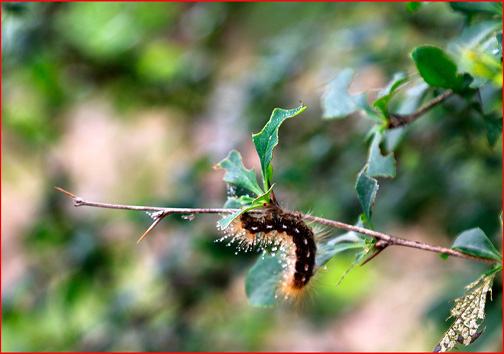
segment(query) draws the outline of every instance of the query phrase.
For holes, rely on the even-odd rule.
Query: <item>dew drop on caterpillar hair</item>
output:
[[[224,236],[217,241],[228,241],[227,247],[236,242],[238,251],[248,252],[254,250],[266,252],[267,248],[274,254],[281,251],[283,262],[283,279],[278,287],[278,293],[286,298],[292,297],[297,298],[305,289],[315,272],[315,260],[317,247],[313,230],[301,218],[295,215],[285,214],[279,207],[269,208],[265,214],[257,215],[247,212],[240,215],[224,231]]]

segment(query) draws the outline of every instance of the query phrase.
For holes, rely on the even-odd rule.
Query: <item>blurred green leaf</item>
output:
[[[355,101],[355,96],[350,95],[348,92],[348,87],[354,75],[354,70],[347,68],[341,71],[329,84],[328,89],[323,98],[322,106],[323,110],[323,114],[322,117],[326,119],[343,118],[356,111],[358,108]]]
[[[500,46],[498,42],[498,34],[502,32],[502,21],[493,19],[483,21],[475,22],[464,28],[462,32],[458,38],[448,44],[447,50],[452,53],[458,67],[458,72],[468,72],[474,77],[474,81],[470,86],[474,88],[480,87],[490,79],[493,79],[496,72],[500,71],[502,77],[502,66],[499,62],[497,66],[493,61],[498,61],[501,55]],[[481,75],[481,67],[484,63],[480,63],[479,57],[485,58],[490,57],[495,60],[484,59],[491,62],[483,66],[490,66],[490,71],[494,73],[489,79],[488,75]],[[483,70],[483,74],[489,70]],[[500,70],[496,69],[500,66]]]
[[[368,117],[381,122],[385,121],[384,117],[374,111],[367,101],[367,96],[365,92],[357,95],[350,95],[348,92],[348,87],[354,75],[354,70],[347,68],[341,71],[329,84],[328,88],[322,100],[323,118],[328,119],[340,119],[360,110]]]
[[[478,13],[488,13],[502,17],[502,11],[503,7],[501,2],[485,1],[477,2],[451,2],[449,3],[453,10],[460,11],[470,15]]]
[[[147,82],[160,83],[168,81],[173,79],[180,73],[182,64],[182,50],[172,43],[168,41],[154,41],[148,44],[141,52],[137,63],[137,71],[140,77]]]
[[[503,87],[503,68],[500,59],[486,53],[473,50],[467,50],[462,53],[462,60],[465,61],[468,72],[474,77],[480,79],[477,84],[473,83],[470,87],[478,87],[490,80],[492,82],[498,87]]]
[[[461,92],[464,88],[463,76],[457,74],[457,66],[454,62],[442,49],[432,46],[421,46],[414,49],[411,54],[419,72],[425,82],[434,87],[439,87],[447,89],[451,89],[456,92]]]
[[[492,259],[498,261],[502,260],[502,256],[491,242],[483,231],[479,228],[474,228],[463,232],[457,236],[451,248],[456,249],[464,253],[480,257]]]
[[[358,196],[360,202],[367,220],[371,223],[371,219],[375,200],[377,192],[379,188],[377,180],[366,175],[367,166],[365,166],[360,172],[357,178],[356,185],[356,189]]]
[[[403,73],[396,73],[393,78],[391,82],[380,92],[378,96],[379,98],[373,102],[372,106],[380,110],[384,116],[388,118],[389,113],[388,106],[389,102],[397,91],[398,88],[407,81],[410,79]]]
[[[286,119],[291,118],[304,111],[307,108],[302,104],[297,108],[289,110],[277,108],[274,109],[268,122],[261,131],[262,132],[253,135],[253,140],[260,159],[264,186],[265,191],[269,189],[268,180],[267,182],[268,175],[272,175],[272,168],[268,173],[268,167],[272,159],[273,150],[278,143],[278,131],[280,126]]]
[[[501,32],[496,34],[496,38],[498,45],[499,53],[498,53],[501,57],[503,54],[503,35],[502,30]]]
[[[244,188],[250,191],[258,196],[262,195],[264,192],[258,184],[257,182],[255,170],[248,170],[243,166],[241,154],[233,149],[227,157],[216,165],[218,168],[222,168],[226,169],[226,173],[223,180],[228,183]]]
[[[423,2],[415,1],[409,1],[406,3],[406,7],[409,12],[414,12],[420,8],[423,4]]]
[[[278,256],[274,257],[269,255],[264,255],[264,257],[260,257],[249,271],[246,278],[246,293],[249,300],[252,305],[257,306],[270,307],[276,305],[276,292],[279,284],[282,280],[283,276],[283,269],[281,261]]]
[[[371,177],[383,176],[384,177],[396,177],[396,165],[394,157],[392,153],[386,156],[383,156],[380,151],[379,145],[383,136],[380,132],[376,132],[370,147],[368,159],[368,165],[366,174]]]

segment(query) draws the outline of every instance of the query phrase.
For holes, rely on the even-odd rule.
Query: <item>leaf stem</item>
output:
[[[423,106],[416,111],[408,115],[403,115],[390,113],[389,118],[389,124],[387,128],[390,129],[396,128],[402,126],[408,125],[409,124],[418,118],[453,94],[453,90],[447,90],[428,103]]]
[[[337,228],[355,232],[373,237],[381,241],[387,245],[395,245],[409,247],[423,250],[472,260],[493,265],[496,261],[491,259],[470,255],[451,249],[405,239],[393,236],[379,232],[333,220],[326,219],[293,211],[282,209],[286,214],[298,216],[305,220]],[[74,206],[87,206],[103,208],[142,211],[156,211],[160,213],[152,217],[156,220],[138,241],[139,243],[166,215],[177,214],[231,214],[241,209],[211,208],[172,208],[145,206],[138,206],[104,203],[88,201],[58,187],[54,187],[73,198]],[[264,212],[260,209],[256,209],[249,212]],[[497,262],[502,264],[502,261]]]

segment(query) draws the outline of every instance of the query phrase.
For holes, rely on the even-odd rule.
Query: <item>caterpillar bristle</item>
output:
[[[224,236],[217,241],[228,241],[228,246],[237,243],[237,250],[247,252],[254,249],[265,252],[269,250],[273,255],[280,250],[282,256],[284,273],[282,282],[278,286],[276,295],[286,299],[294,300],[297,305],[307,291],[309,283],[315,272],[315,259],[317,247],[313,230],[299,216],[285,213],[278,207],[273,207],[264,214],[256,215],[249,213],[244,213],[237,217],[224,231]]]

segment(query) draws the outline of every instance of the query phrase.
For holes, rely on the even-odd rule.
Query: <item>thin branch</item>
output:
[[[409,247],[448,255],[472,260],[493,265],[496,261],[489,259],[466,254],[455,250],[400,238],[375,231],[337,221],[322,218],[284,209],[285,214],[296,215],[305,220],[337,228],[355,232],[373,237],[380,241],[384,248],[389,245],[395,245]],[[76,207],[81,206],[89,206],[102,208],[131,210],[142,211],[156,211],[160,213],[154,216],[155,221],[138,241],[139,243],[166,215],[177,214],[229,214],[241,209],[209,208],[170,208],[143,206],[135,206],[115,204],[103,203],[87,201],[77,196],[58,187],[55,188],[72,197]],[[250,212],[263,212],[259,209],[256,209]],[[497,262],[502,263],[502,261]]]
[[[81,206],[90,206],[102,208],[117,209],[129,210],[142,211],[153,211],[162,212],[164,216],[174,214],[209,214],[232,213],[238,209],[210,208],[198,208],[194,209],[190,208],[167,208],[163,207],[141,206],[123,205],[117,204],[103,203],[87,201],[82,198],[78,197],[71,193],[58,187],[54,187],[57,189],[73,198],[74,206],[78,207]]]
[[[494,264],[496,261],[486,258],[469,255],[455,250],[437,246],[430,245],[428,244],[392,236],[386,234],[371,230],[335,221],[309,215],[302,214],[301,217],[305,220],[312,221],[321,224],[343,229],[374,237],[385,242],[389,245],[395,245],[409,247],[453,256],[472,260],[489,264]],[[498,262],[502,264],[502,261]]]
[[[437,105],[453,94],[453,90],[447,90],[425,105],[420,108],[416,111],[408,115],[392,114],[389,115],[389,124],[388,129],[396,128],[397,127],[404,126],[409,124],[428,111]]]

